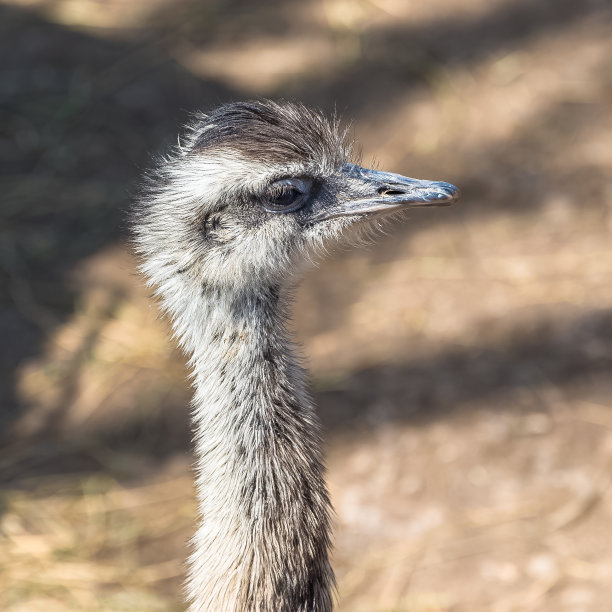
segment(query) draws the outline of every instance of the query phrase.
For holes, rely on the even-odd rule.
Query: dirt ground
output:
[[[0,428],[0,609],[10,612],[182,610],[183,563],[194,521],[186,369],[139,278],[126,242],[125,211],[150,154],[170,143],[191,110],[258,95],[297,99],[350,119],[365,162],[409,175],[450,181],[462,187],[463,201],[454,208],[417,212],[367,249],[339,251],[306,276],[295,308],[295,329],[310,363],[314,393],[325,427],[329,483],[337,515],[334,560],[339,586],[338,610],[349,612],[609,612],[612,608],[612,42],[612,4],[607,0],[342,0],[232,1],[4,0],[0,4],[0,338]]]

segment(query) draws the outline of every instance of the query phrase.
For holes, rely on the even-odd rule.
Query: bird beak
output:
[[[450,206],[460,198],[460,190],[450,183],[426,181],[407,177],[397,174],[363,168],[357,165],[346,163],[342,169],[342,173],[347,181],[350,195],[346,200],[340,202],[335,206],[319,212],[316,221],[336,217],[392,212],[401,209],[417,207]]]

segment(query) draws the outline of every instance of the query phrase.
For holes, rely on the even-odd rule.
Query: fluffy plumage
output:
[[[181,141],[147,178],[133,218],[135,245],[142,259],[141,268],[171,319],[175,335],[188,356],[194,383],[193,416],[198,497],[201,522],[193,541],[187,591],[191,611],[326,612],[332,609],[333,573],[329,561],[331,508],[325,484],[318,423],[296,352],[286,330],[290,293],[300,270],[324,245],[338,241],[351,228],[369,226],[374,216],[407,203],[448,202],[457,197],[447,184],[426,183],[361,168],[348,163],[349,150],[337,125],[301,105],[260,102],[230,104],[196,118]]]

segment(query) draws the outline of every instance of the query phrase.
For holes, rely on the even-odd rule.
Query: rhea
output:
[[[330,501],[326,487],[318,421],[294,345],[286,328],[292,291],[301,271],[327,246],[351,238],[393,214],[412,208],[452,204],[460,196],[456,187],[444,182],[430,182],[365,168],[350,162],[350,149],[336,123],[302,105],[261,101],[225,105],[206,115],[198,115],[179,143],[148,176],[134,216],[135,245],[142,259],[141,268],[171,320],[175,336],[189,358],[195,392],[192,404],[199,520],[188,565],[187,596],[191,611],[326,612],[333,608],[334,576],[330,563]]]

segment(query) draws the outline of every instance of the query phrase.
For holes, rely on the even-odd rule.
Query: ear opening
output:
[[[198,230],[200,233],[207,241],[216,242],[220,241],[219,233],[223,224],[222,215],[220,211],[213,212],[206,212],[198,221]]]

